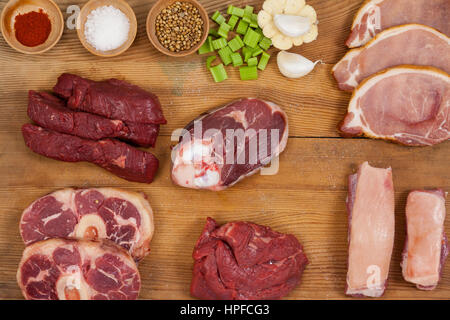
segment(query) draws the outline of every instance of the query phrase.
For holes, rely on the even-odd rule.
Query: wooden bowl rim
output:
[[[147,36],[152,45],[160,52],[168,56],[175,57],[184,57],[190,55],[195,52],[203,45],[207,38],[209,33],[209,16],[205,8],[196,0],[158,0],[152,7],[149,11],[146,21],[146,28]],[[197,45],[188,50],[179,52],[172,52],[164,47],[158,40],[154,41],[151,34],[155,34],[155,28],[151,21],[151,17],[155,10],[161,7],[164,2],[167,6],[177,1],[182,2],[188,2],[193,4],[199,9],[201,17],[204,21],[203,28],[204,26],[204,32],[201,39]]]
[[[127,7],[132,14],[131,16],[127,14],[129,13],[123,12],[130,20],[130,28],[132,28],[132,37],[127,40],[122,46],[122,49],[117,52],[110,54],[104,52],[98,51],[88,43],[81,31],[82,29],[82,12],[87,19],[87,16],[92,10],[88,13],[84,12],[92,3],[103,1],[104,0],[90,0],[85,3],[81,9],[77,18],[77,34],[80,41],[84,48],[94,55],[102,57],[114,57],[119,55],[123,53],[129,49],[134,42],[137,34],[137,20],[136,15],[133,9],[126,1],[122,0],[110,0],[111,2],[115,2],[120,3]],[[128,40],[129,44],[127,45]]]
[[[63,15],[61,10],[57,4],[52,0],[40,0],[46,2],[47,2],[56,9],[57,14],[57,18],[60,22],[60,29],[54,41],[46,46],[42,50],[36,51],[28,51],[18,47],[12,42],[9,39],[5,34],[6,32],[4,29],[4,19],[6,18],[6,14],[8,10],[11,6],[13,2],[19,1],[21,0],[9,0],[3,9],[1,14],[0,21],[0,29],[3,37],[10,47],[17,51],[21,53],[26,54],[34,55],[43,53],[51,49],[58,43],[62,36],[65,27],[65,23]],[[53,23],[52,26],[53,28]]]

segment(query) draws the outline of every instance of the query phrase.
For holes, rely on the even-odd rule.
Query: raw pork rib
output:
[[[242,99],[205,114],[193,121],[186,127],[178,145],[173,150],[172,181],[182,187],[219,191],[231,186],[247,176],[255,173],[265,165],[278,156],[286,147],[288,135],[287,115],[275,104],[257,99]]]
[[[360,167],[358,173],[349,176],[349,192],[347,200],[347,205],[349,225],[349,232],[348,236],[349,248],[347,283],[346,294],[353,296],[379,297],[384,293],[388,276],[391,257],[394,241],[395,223],[394,204],[394,192],[391,168],[385,169],[371,167],[366,161]]]
[[[445,193],[440,189],[425,191],[412,191],[408,197],[406,209],[407,231],[407,238],[403,255],[402,267],[404,280],[416,284],[417,288],[424,290],[433,290],[437,285],[441,276],[446,258],[449,252],[447,244],[447,239],[444,231],[445,211]]]
[[[97,82],[71,74],[62,74],[58,79],[53,91],[62,97],[68,99],[67,106],[72,109],[100,115],[112,119],[122,120],[126,122],[144,123],[151,124],[165,124],[166,122],[162,112],[160,103],[158,99],[155,95],[127,82],[115,79]]]
[[[445,35],[432,28],[423,25],[411,24],[387,29],[379,34],[367,44],[361,48],[351,50],[334,66],[333,73],[341,90],[351,91],[358,86],[361,81],[374,74],[387,68],[405,64],[424,66],[430,66],[438,68],[448,73],[450,72],[450,39]]]
[[[390,140],[409,146],[423,146],[437,144],[450,139],[450,78],[448,74],[435,68],[423,67],[404,66],[389,69],[365,80],[355,91],[349,105],[347,114],[340,126],[341,136],[348,137],[364,135],[369,137]]]
[[[232,222],[219,227],[213,219],[208,218],[205,228],[194,249],[193,256],[195,261],[191,286],[191,295],[200,299],[241,300],[268,299],[278,299],[288,294],[300,281],[304,269],[308,263],[306,256],[303,251],[302,246],[294,236],[283,234],[273,231],[268,227],[246,222]]]
[[[53,159],[69,162],[79,162],[84,161],[93,163],[101,167],[126,180],[145,183],[151,183],[158,168],[159,163],[158,159],[151,154],[130,146],[128,144],[112,139],[106,139],[98,141],[89,140],[69,135],[46,130],[40,127],[30,124],[26,124],[22,126],[22,131],[26,145],[33,151],[37,153]]]
[[[358,47],[364,45],[378,33],[381,31],[391,27],[411,23],[416,23],[430,26],[449,36],[450,34],[450,20],[449,16],[450,8],[450,1],[446,0],[366,0],[356,15],[353,22],[351,33],[345,44],[351,48]]]
[[[154,232],[153,213],[149,203],[142,194],[112,188],[74,189],[69,188],[57,191],[38,199],[25,209],[21,217],[20,228],[21,235],[26,245],[51,238],[71,238],[95,240],[100,239],[106,239],[114,242],[130,252],[131,256],[138,262],[151,251],[149,245]]]
[[[47,129],[76,136],[87,139],[98,140],[106,138],[119,138],[143,147],[154,147],[159,131],[159,125],[149,124],[126,123],[120,120],[112,120],[88,113],[82,112],[75,112],[65,107],[65,103],[53,95],[44,92],[40,93],[33,91],[29,91],[28,116],[39,125]]]
[[[24,251],[17,274],[17,280],[25,298],[29,300],[133,300],[137,299],[141,285],[140,276],[136,265],[132,258],[124,251],[112,243],[80,240],[51,239],[44,241],[38,242],[27,247]]]

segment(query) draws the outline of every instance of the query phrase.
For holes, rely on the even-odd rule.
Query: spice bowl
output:
[[[0,20],[1,31],[6,42],[14,49],[22,53],[29,54],[39,54],[49,50],[57,44],[63,34],[64,26],[64,19],[61,11],[55,2],[51,0],[10,0],[3,9]],[[46,39],[44,38],[42,43],[32,46],[28,46],[21,43],[16,36],[15,24],[17,16],[27,14],[31,12],[40,12],[40,9],[47,17],[50,22],[51,28]],[[33,32],[37,30],[34,29]]]
[[[203,6],[199,2],[195,0],[160,0],[156,2],[149,12],[146,23],[146,28],[148,37],[153,46],[159,51],[164,54],[173,57],[184,57],[189,55],[197,51],[203,44],[206,40],[208,36],[209,28],[209,18],[207,13]],[[176,2],[187,3],[191,4],[199,10],[199,15],[203,22],[203,32],[199,42],[189,49],[183,51],[177,52],[171,51],[161,44],[157,36],[156,23],[158,15],[166,8],[175,3]]]
[[[77,33],[80,41],[87,50],[93,54],[102,57],[113,57],[121,54],[127,50],[131,46],[135,39],[137,32],[137,22],[135,14],[130,5],[125,0],[89,0],[82,8],[79,14],[77,22]],[[92,11],[105,6],[112,6],[117,9],[118,9],[128,18],[129,24],[129,28],[127,40],[123,44],[116,48],[111,50],[103,51],[98,50],[92,45],[88,41],[85,34],[86,24],[89,15]]]

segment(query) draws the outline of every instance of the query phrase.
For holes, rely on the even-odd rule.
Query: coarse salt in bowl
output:
[[[126,15],[120,10],[111,5],[100,7],[90,12],[86,20],[84,34],[87,42],[97,50],[102,52],[113,50],[118,48],[124,44],[128,38],[130,27],[130,22]]]

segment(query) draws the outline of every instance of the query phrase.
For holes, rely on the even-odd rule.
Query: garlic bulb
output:
[[[312,6],[306,5],[305,0],[266,0],[263,5],[263,9],[258,14],[258,24],[263,31],[264,36],[270,38],[274,46],[281,50],[288,50],[294,46],[298,46],[304,43],[308,43],[314,41],[318,35],[318,24],[316,12]]]
[[[306,75],[311,72],[319,61],[313,62],[306,58],[298,54],[286,52],[287,51],[280,51],[277,56],[277,61],[278,67],[280,71],[285,77],[294,79],[302,77]]]
[[[309,18],[300,16],[292,15],[278,14],[274,16],[274,21],[275,25],[281,33],[282,33],[286,36],[294,38],[304,35],[310,31],[311,27]]]

